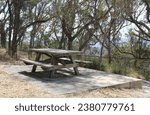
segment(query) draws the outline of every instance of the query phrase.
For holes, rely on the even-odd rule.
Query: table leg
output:
[[[41,53],[36,52],[36,56],[35,61],[39,61],[41,56]],[[32,72],[35,72],[37,67],[37,65],[33,65]]]
[[[79,72],[78,67],[73,67],[75,74],[75,75],[79,75]],[[71,63],[73,63],[74,65],[75,62],[72,57],[73,56],[68,57],[70,58]]]
[[[56,57],[52,56],[51,59],[51,64],[54,65],[58,65],[58,62]],[[51,70],[50,73],[50,77],[53,77],[55,74],[57,70]]]

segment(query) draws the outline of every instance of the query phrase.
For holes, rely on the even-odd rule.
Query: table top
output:
[[[30,49],[30,51],[32,51],[41,53],[45,53],[55,55],[69,55],[78,54],[82,54],[83,52],[82,51],[68,50],[57,49],[49,48],[40,48],[38,49]]]

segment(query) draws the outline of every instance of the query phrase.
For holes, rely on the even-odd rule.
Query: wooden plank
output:
[[[79,75],[79,72],[78,67],[73,67],[74,71],[75,71],[75,75]],[[75,61],[74,61],[72,56],[69,57],[72,63],[75,64],[76,64]]]
[[[46,68],[48,69],[46,70],[55,70],[63,68],[69,68],[74,67],[78,67],[78,64],[73,64],[59,65],[55,65],[47,64],[40,62],[26,59],[20,59],[23,61],[27,63],[29,63],[33,65],[40,66]]]
[[[41,53],[36,52],[36,57],[35,61],[39,61],[41,56]],[[37,65],[33,65],[32,72],[35,72],[37,67]]]
[[[77,55],[78,54],[82,54],[83,52],[82,51],[68,50],[57,49],[47,48],[42,48],[38,49],[30,49],[30,51],[38,52],[43,53],[54,55],[62,56],[60,55],[65,56],[76,54]]]
[[[81,63],[90,64],[93,62],[89,61],[79,60],[73,60],[77,63]]]
[[[82,63],[89,64],[93,63],[90,61],[78,60],[75,59],[74,61],[77,63]],[[60,58],[60,60],[65,61],[69,61],[67,62],[71,61],[69,58]]]
[[[19,59],[25,62],[26,63],[28,63],[32,65],[42,66],[43,67],[47,67],[48,68],[52,66],[50,64],[46,64],[41,62],[31,60],[25,59]]]
[[[60,61],[65,62],[70,62],[72,61],[68,58],[59,58]]]
[[[51,64],[56,66],[57,64],[58,66],[58,62],[56,57],[52,56],[51,59]],[[54,71],[50,71],[50,77],[54,76],[57,70],[57,69],[52,70]],[[49,71],[49,68],[48,69]]]
[[[51,70],[52,69],[53,70],[62,69],[60,68],[65,68],[78,67],[78,64],[68,64],[64,65],[53,65],[53,67],[48,69]]]

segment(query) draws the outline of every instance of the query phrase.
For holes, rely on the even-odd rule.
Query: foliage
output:
[[[112,64],[110,64],[109,65],[107,56],[103,57],[103,64],[101,69],[99,67],[99,58],[97,57],[94,58],[90,56],[83,57],[81,58],[80,56],[80,59],[84,58],[84,59],[92,61],[94,63],[84,66],[85,67],[93,69],[95,69],[99,70],[99,69],[102,71],[106,71],[106,72],[118,74],[131,76],[136,77],[141,79],[150,80],[150,69],[149,64],[150,66],[150,61],[142,59],[137,60],[137,67],[134,66],[135,60],[134,58],[128,57],[124,58],[126,57],[121,57],[121,53],[119,58],[118,56],[117,58],[117,56],[113,58]]]
[[[22,51],[27,52],[29,50],[29,46],[28,48],[29,44],[25,42],[23,44],[19,46],[19,50]]]

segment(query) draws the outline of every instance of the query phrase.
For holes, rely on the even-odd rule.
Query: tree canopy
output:
[[[100,43],[100,47],[106,49],[108,53],[109,63],[111,63],[112,59],[113,52],[117,50],[118,52],[130,55],[136,58],[150,58],[150,1],[148,0],[90,0],[0,0],[0,39],[1,47],[7,48],[10,56],[15,58],[17,55],[17,49],[21,46],[27,41],[28,48],[41,47],[53,47],[57,48],[66,49],[86,50],[92,44]],[[126,28],[126,37],[122,30],[122,29]],[[122,39],[127,38],[127,41]]]

